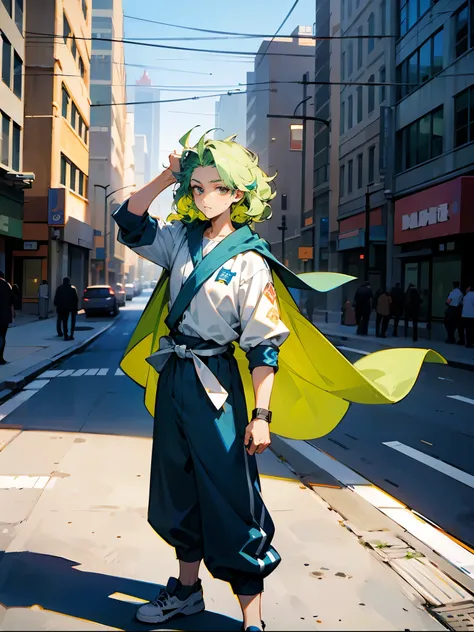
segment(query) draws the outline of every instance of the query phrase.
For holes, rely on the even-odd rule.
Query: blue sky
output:
[[[153,0],[123,0],[124,14],[132,16],[192,27],[251,33],[273,34],[280,24],[293,4],[293,0],[239,0],[234,3],[217,3],[213,0],[169,0],[165,2]],[[246,81],[246,72],[252,70],[254,57],[225,56],[208,53],[186,52],[129,45],[125,49],[126,63],[139,64],[149,63],[162,69],[149,68],[148,73],[154,85],[178,86],[190,92],[163,90],[160,98],[165,99],[223,92]],[[198,124],[206,130],[214,127],[214,110],[216,98],[195,100],[161,105],[161,120],[160,143],[161,160],[165,161],[172,149],[179,149],[178,140],[185,131]],[[203,37],[208,34],[142,22],[125,18],[125,36],[129,39],[151,37]],[[240,39],[155,42],[161,44],[200,48],[257,52],[262,39]],[[287,36],[298,25],[313,25],[316,0],[301,0],[280,33]],[[143,69],[127,66],[127,83],[132,84],[142,75]],[[201,90],[209,88],[207,92],[196,92],[194,87]]]

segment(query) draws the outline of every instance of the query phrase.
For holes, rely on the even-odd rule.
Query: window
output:
[[[76,105],[72,102],[71,119],[70,123],[74,130],[78,130],[78,122],[79,114]]]
[[[87,5],[86,0],[82,0],[82,10],[84,18],[87,22]]]
[[[371,85],[369,85],[368,90],[368,112],[369,114],[374,111],[375,103],[375,86]],[[374,75],[371,75],[368,80],[369,84],[373,84],[375,80]]]
[[[379,83],[384,84],[386,81],[386,71],[385,67],[382,67],[379,72]],[[380,86],[379,97],[380,103],[383,103],[385,100],[385,85],[382,85]]]
[[[110,55],[92,55],[91,60],[91,78],[98,80],[111,80],[111,59]]]
[[[455,23],[454,27],[455,31],[455,57],[458,57],[474,46],[474,0],[470,0],[455,14]]]
[[[348,163],[348,194],[351,194],[353,190],[353,160],[349,160]]]
[[[290,124],[290,150],[295,151],[302,151],[302,136],[303,126],[299,124]],[[103,109],[105,108],[100,108]]]
[[[342,104],[341,102],[340,115],[340,133],[344,135],[345,129],[345,102],[343,102]]]
[[[404,84],[397,87],[397,98],[398,100],[418,89],[419,85],[431,79],[443,69],[443,30],[440,30],[413,53],[397,67],[397,83]]]
[[[10,127],[11,119],[7,116],[4,113],[0,112],[1,118],[1,145],[0,162],[5,165],[10,166]]]
[[[78,191],[77,191],[81,196],[85,197],[84,185],[85,177],[81,170],[80,172],[79,170],[79,174]]]
[[[68,93],[64,86],[62,88],[62,116],[67,119],[69,120],[69,108],[70,98]]]
[[[92,32],[106,32],[112,34],[112,18],[108,17],[96,16],[93,15],[92,20]]]
[[[358,86],[357,89],[357,123],[361,123],[363,116],[363,103],[362,86]]]
[[[341,62],[341,80],[343,81],[345,80],[345,76],[346,58],[346,52],[344,52],[342,53]]]
[[[361,36],[363,35],[363,28],[359,26],[358,30],[358,34],[357,47],[358,48],[357,55],[357,67],[359,70],[362,66],[363,62],[363,41],[364,41]]]
[[[12,148],[12,170],[19,172],[20,170],[20,165],[21,143],[21,128],[15,123],[13,123]]]
[[[374,182],[375,176],[375,146],[371,146],[368,151],[368,184],[372,184]]]
[[[353,70],[353,46],[352,42],[348,44],[348,49],[347,54],[348,52],[347,61],[347,75],[349,78],[352,74]]]
[[[22,92],[22,84],[23,64],[22,60],[19,55],[15,51],[14,56],[14,70],[13,87],[13,91],[16,96],[21,100]]]
[[[454,97],[455,108],[455,124],[454,122],[455,131],[454,146],[458,147],[470,142],[474,142],[474,87],[472,86]]]
[[[352,95],[348,97],[348,130],[352,128],[353,126],[353,97]]]
[[[114,0],[94,0],[94,9],[113,9],[113,4]]]
[[[443,111],[443,107],[440,107],[402,129],[397,134],[397,143],[396,152],[398,159],[397,170],[402,171],[411,168],[436,157],[443,153],[444,122]]]
[[[341,5],[341,18],[343,22],[345,20],[346,6],[346,0],[342,0]]]
[[[368,43],[368,54],[374,49],[375,45],[375,40],[373,36],[375,32],[375,18],[373,13],[371,13],[368,20],[368,35],[371,36],[367,41]]]
[[[10,16],[11,18],[12,16],[12,0],[2,0],[4,6]]]
[[[67,19],[66,15],[63,15],[63,36],[64,42],[67,46],[68,42],[68,39],[72,34],[71,28]]]
[[[347,8],[348,18],[350,18],[352,14],[352,0],[347,0]]]
[[[357,155],[357,189],[361,189],[363,185],[363,154],[361,153]]]
[[[381,28],[381,35],[385,35],[387,34],[386,29],[387,20],[386,19],[387,8],[386,4],[386,0],[382,0],[380,6]]]
[[[81,55],[79,55],[79,68],[81,77],[84,79],[85,75],[85,66]]]
[[[74,191],[76,190],[77,182],[77,168],[74,164],[70,163],[69,165],[70,169],[70,179],[69,188]]]
[[[77,59],[77,53],[78,53],[77,49],[77,45],[76,40],[74,36],[72,36],[71,43],[71,52],[75,60]]]
[[[24,17],[23,8],[24,0],[15,0],[15,22],[19,31],[23,33],[23,23]]]
[[[63,154],[61,154],[61,168],[60,181],[63,186],[67,186],[67,169],[68,165],[67,160]]]
[[[438,0],[399,0],[399,25],[400,37],[404,36],[426,12],[429,8],[435,4]]]
[[[2,49],[2,79],[9,88],[11,88],[12,71],[11,67],[12,63],[12,47],[9,41],[3,33],[2,35],[3,44]]]
[[[340,184],[339,182],[340,188],[340,197],[343,197],[345,194],[344,190],[345,172],[345,165],[341,165],[340,168]]]

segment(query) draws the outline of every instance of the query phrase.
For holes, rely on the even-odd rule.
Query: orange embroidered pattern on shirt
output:
[[[272,284],[268,282],[264,290],[263,294],[272,304],[276,304],[276,299],[277,297],[276,292]]]
[[[266,318],[276,325],[278,324],[280,319],[278,310],[275,308],[271,308],[268,313],[267,312]]]

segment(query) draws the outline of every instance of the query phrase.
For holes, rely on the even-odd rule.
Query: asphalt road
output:
[[[394,406],[352,406],[345,418],[328,437],[311,442],[357,472],[460,540],[474,547],[474,381],[472,373],[439,365],[424,365],[418,382],[411,394],[402,402]],[[143,405],[143,390],[117,370],[123,351],[149,296],[149,291],[122,308],[120,317],[113,326],[83,352],[68,359],[39,378],[49,380],[36,394],[9,414],[7,424],[22,424],[25,429],[59,430],[150,437],[152,433],[152,420]],[[366,341],[356,341],[350,346],[366,352],[373,350]],[[342,350],[352,362],[361,355],[352,351]],[[384,444],[398,441],[395,447]],[[457,396],[465,399],[453,399],[449,396]]]

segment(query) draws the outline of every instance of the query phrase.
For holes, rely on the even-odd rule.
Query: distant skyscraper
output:
[[[144,175],[146,183],[153,177],[157,175],[160,169],[159,160],[160,104],[152,102],[160,100],[160,91],[152,87],[152,83],[150,78],[145,70],[141,78],[136,83],[134,101],[143,103],[133,106],[135,114],[135,135],[142,135],[146,137],[146,142],[149,158],[149,162],[147,170]]]
[[[220,128],[213,133],[216,140],[221,140],[233,134],[237,134],[236,141],[245,146],[246,142],[247,121],[246,117],[247,101],[244,95],[235,94],[233,95],[224,95],[220,97],[215,106],[215,124],[216,128]]]

